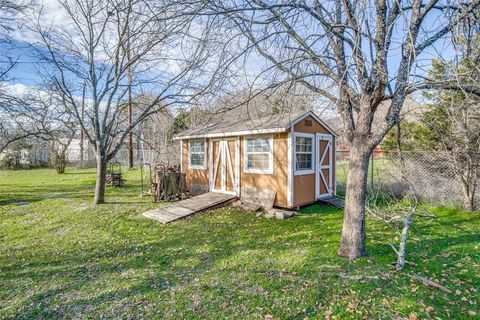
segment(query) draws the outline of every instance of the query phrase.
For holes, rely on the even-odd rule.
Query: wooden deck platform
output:
[[[335,197],[331,196],[333,197],[328,197],[320,199],[319,200],[319,201],[330,205],[340,209],[344,209],[345,204],[343,199],[336,197]]]
[[[202,194],[191,198],[180,201],[174,204],[151,210],[143,213],[143,216],[162,222],[164,224],[207,210],[219,207],[233,201],[237,198],[235,195],[231,195],[220,193],[210,192],[208,193]]]

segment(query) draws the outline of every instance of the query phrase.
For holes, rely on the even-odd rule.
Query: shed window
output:
[[[295,169],[296,173],[301,174],[312,173],[314,168],[313,169],[314,147],[314,143],[313,134],[312,136],[305,134],[297,134],[295,137]]]
[[[203,169],[205,168],[205,141],[203,140],[191,140],[190,143],[189,150],[190,168],[194,168]]]
[[[249,138],[245,139],[245,172],[262,173],[272,173],[273,169],[272,138],[262,137],[257,138]]]

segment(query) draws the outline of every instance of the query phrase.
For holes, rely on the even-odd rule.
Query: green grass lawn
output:
[[[325,206],[314,205],[303,209],[301,214],[289,220],[269,220],[231,208],[220,209],[166,225],[142,217],[141,212],[159,206],[140,196],[139,170],[126,173],[126,187],[118,189],[107,188],[107,204],[96,207],[91,206],[94,184],[94,170],[70,171],[60,176],[52,170],[0,172],[0,318],[9,319],[37,318],[111,318],[120,319],[160,318],[175,319],[209,318],[224,319],[286,319],[325,318],[336,319],[445,318],[470,319],[479,318],[480,284],[480,216],[445,207],[431,208],[438,218],[434,221],[416,221],[408,245],[408,265],[403,273],[393,271],[391,266],[397,257],[386,243],[399,241],[395,231],[374,221],[368,220],[368,257],[352,262],[337,257],[336,252],[341,228],[342,212]],[[412,273],[427,277],[453,290],[449,293],[426,287],[411,278]]]

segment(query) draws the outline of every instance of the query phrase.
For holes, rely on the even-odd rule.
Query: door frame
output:
[[[334,196],[333,186],[333,136],[329,134],[317,133],[315,138],[316,142],[315,163],[315,189],[316,199]],[[329,160],[329,165],[320,165],[326,155],[325,151],[320,160],[320,141],[324,141],[328,141],[327,147]],[[328,186],[323,177],[322,169],[329,169],[329,181]],[[324,194],[320,194],[321,189],[320,184],[321,182],[320,180],[321,178],[326,186],[329,192]]]
[[[239,141],[239,137],[229,137],[227,138],[211,138],[209,142],[209,190],[212,192],[217,192],[239,196],[240,184],[240,164]],[[233,191],[226,191],[226,176],[228,172],[232,172],[233,187]],[[230,148],[228,148],[228,141],[234,141],[235,143],[234,149],[235,159],[235,164],[231,160]],[[214,142],[220,142],[219,147],[218,158],[213,160],[213,154]],[[220,173],[221,185],[220,189],[215,189],[215,180],[217,172]],[[215,165],[220,165],[221,167],[216,171]]]

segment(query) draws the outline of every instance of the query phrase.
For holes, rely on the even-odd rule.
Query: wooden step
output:
[[[319,202],[325,203],[340,209],[344,209],[345,204],[343,199],[336,197],[325,197],[327,198],[323,198],[319,199]]]

